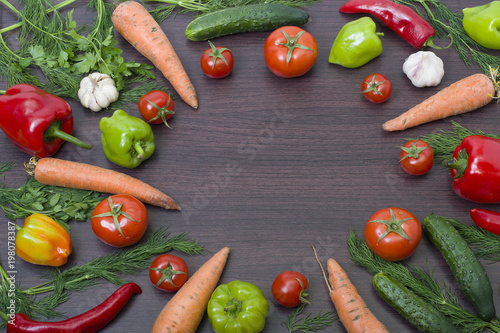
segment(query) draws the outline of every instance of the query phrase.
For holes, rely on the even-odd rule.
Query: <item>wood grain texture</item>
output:
[[[472,224],[468,210],[479,206],[459,198],[453,191],[449,174],[438,164],[426,175],[417,178],[407,175],[398,165],[399,149],[406,139],[450,127],[450,119],[441,120],[397,133],[387,133],[382,128],[383,123],[407,110],[444,87],[466,76],[479,72],[479,67],[464,65],[454,49],[434,51],[445,62],[445,75],[439,87],[415,88],[402,71],[403,60],[417,50],[377,21],[378,30],[384,33],[382,55],[360,68],[348,69],[327,63],[330,48],[341,26],[360,16],[338,13],[342,0],[321,1],[307,10],[312,20],[303,27],[315,36],[319,47],[318,59],[313,69],[301,78],[283,79],[272,74],[265,65],[263,50],[267,32],[241,34],[213,39],[214,44],[231,48],[235,57],[235,66],[230,76],[219,80],[209,79],[202,72],[198,61],[209,43],[188,41],[183,32],[193,16],[183,13],[161,23],[198,92],[199,108],[194,110],[180,100],[176,100],[176,114],[169,120],[172,130],[160,125],[153,128],[157,147],[152,157],[136,169],[121,169],[107,160],[100,145],[99,120],[111,112],[92,113],[73,100],[67,100],[73,107],[75,119],[74,135],[94,146],[90,153],[66,143],[54,157],[89,163],[123,172],[152,184],[173,197],[184,208],[179,213],[149,206],[150,224],[146,237],[159,227],[168,226],[173,234],[186,232],[212,252],[226,246],[232,250],[219,283],[238,279],[253,283],[261,288],[269,301],[270,309],[264,333],[286,332],[280,323],[292,312],[274,302],[270,289],[273,279],[284,270],[298,270],[310,279],[310,303],[306,313],[335,310],[311,248],[314,243],[320,259],[325,265],[328,258],[335,258],[347,273],[370,308],[391,332],[417,332],[414,328],[379,297],[372,286],[370,273],[349,261],[346,240],[351,229],[361,236],[368,218],[378,209],[396,205],[409,210],[421,220],[432,212]],[[154,288],[146,273],[129,277],[143,289],[102,332],[149,332],[155,319],[171,296]],[[80,264],[115,251],[95,237],[88,222],[71,222],[74,253],[69,258],[68,266]],[[452,287],[456,286],[445,262],[430,242],[424,237],[418,249],[406,262],[435,270],[435,275]],[[392,81],[394,89],[389,101],[379,105],[368,102],[360,93],[361,80],[373,72],[381,72]],[[86,291],[74,293],[62,308],[68,316],[79,314],[103,301],[116,287],[107,283]],[[467,127],[498,133],[498,104],[491,103],[482,109],[452,118]],[[18,279],[25,288],[37,284],[48,269],[26,263],[17,258]],[[28,162],[29,156],[15,148],[4,134],[0,133],[1,161]],[[500,308],[500,264],[485,266],[493,285],[495,301]],[[20,166],[6,175],[8,186],[20,186],[27,177]],[[189,256],[180,254],[194,273],[211,255]],[[143,58],[121,37],[116,35],[126,58],[144,62]],[[79,1],[75,6],[74,21],[81,22],[91,17],[85,8],[87,1]],[[456,11],[476,4],[472,0],[442,1]],[[5,7],[1,7],[0,20],[3,26],[17,21]],[[7,260],[5,229],[0,231],[0,262]],[[197,331],[207,333],[213,331],[206,315]],[[341,323],[337,321],[329,332],[344,332]],[[131,114],[139,116],[136,104],[125,108]],[[158,81],[169,83],[157,72]],[[500,205],[490,205],[489,209],[500,210]],[[2,214],[0,228],[7,224]],[[7,36],[15,42],[15,33]]]

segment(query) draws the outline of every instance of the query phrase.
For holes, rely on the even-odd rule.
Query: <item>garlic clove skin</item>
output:
[[[407,58],[403,65],[403,71],[411,81],[414,86],[419,87],[430,87],[439,85],[444,75],[444,65],[442,60],[431,51],[418,51]]]
[[[82,79],[80,83],[80,88],[78,92],[78,96],[82,105],[85,107],[90,109],[95,112],[100,111],[105,108],[118,99],[119,95],[113,79],[109,75],[95,72]]]

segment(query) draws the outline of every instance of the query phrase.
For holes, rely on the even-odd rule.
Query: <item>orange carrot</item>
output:
[[[145,7],[139,3],[134,1],[126,1],[119,4],[112,13],[112,21],[118,32],[144,56],[154,64],[162,73],[172,85],[182,99],[188,104],[194,108],[198,108],[198,103],[195,90],[181,62],[172,45],[164,32]]]
[[[366,304],[359,294],[356,288],[349,279],[346,273],[338,263],[333,259],[328,259],[327,263],[327,267],[329,275],[329,281],[330,297],[336,309],[337,313],[347,332],[352,333],[360,333],[365,332],[376,333],[389,332],[385,326],[380,322],[368,308]]]
[[[27,172],[39,182],[43,184],[79,189],[90,190],[98,192],[117,194],[127,194],[135,197],[140,201],[167,209],[180,209],[179,205],[171,198],[154,187],[128,175],[109,169],[87,164],[53,158],[45,158],[37,159],[33,158],[26,165]]]
[[[429,122],[455,115],[464,113],[478,109],[492,101],[495,96],[495,85],[492,79],[496,77],[496,71],[491,71],[492,78],[484,74],[475,74],[458,81],[445,88],[399,116],[384,123],[383,128],[387,131],[398,131],[403,130]]]
[[[211,296],[217,285],[229,254],[229,248],[225,247],[217,253],[200,267],[176,293],[164,307],[156,319],[152,328],[151,333],[194,333],[198,327],[206,311],[207,306]]]

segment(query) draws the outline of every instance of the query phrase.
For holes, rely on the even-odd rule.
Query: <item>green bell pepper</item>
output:
[[[467,34],[476,42],[486,48],[500,50],[500,1],[493,1],[490,3],[474,7],[463,9],[463,27]]]
[[[369,17],[363,17],[356,20],[349,22],[343,26],[336,37],[331,49],[328,61],[331,63],[340,65],[349,68],[357,68],[367,63],[381,54],[383,50],[381,41],[379,36],[383,36],[383,33],[377,33],[375,22]]]
[[[262,331],[265,325],[265,321],[268,310],[268,303],[261,290],[256,286],[251,283],[235,280],[228,283],[218,286],[212,295],[207,307],[208,316],[213,328],[216,333],[257,333]]]
[[[134,168],[138,166],[152,155],[155,149],[154,135],[150,125],[141,119],[128,115],[124,110],[116,110],[111,117],[103,117],[100,121],[101,138],[102,144],[105,154],[109,160],[121,166],[129,168]]]

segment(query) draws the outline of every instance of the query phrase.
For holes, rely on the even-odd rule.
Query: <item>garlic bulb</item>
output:
[[[81,80],[80,84],[80,88],[78,92],[78,96],[82,105],[85,107],[89,108],[93,111],[99,111],[105,108],[118,99],[119,95],[113,79],[109,75],[95,72]]]
[[[416,87],[425,87],[436,86],[440,83],[442,78],[444,75],[444,68],[443,61],[431,51],[418,51],[407,58],[403,65],[403,71]]]

